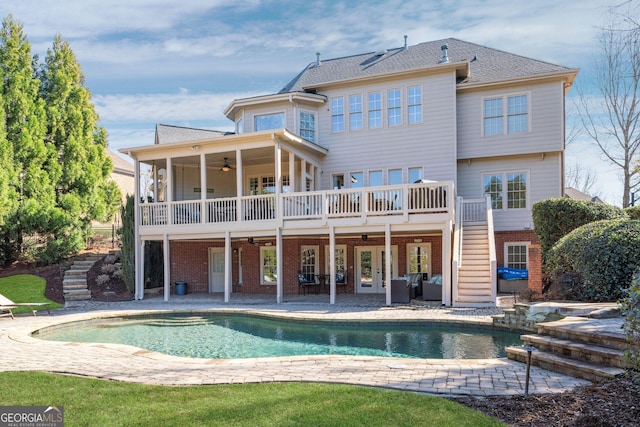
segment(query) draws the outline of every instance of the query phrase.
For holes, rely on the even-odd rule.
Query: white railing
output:
[[[207,214],[206,219],[206,223],[216,223],[233,222],[237,220],[237,198],[220,198],[214,199],[206,200],[205,205]]]
[[[452,282],[455,293],[452,297],[452,301],[458,301],[458,288],[459,272],[462,265],[462,240],[463,236],[462,215],[464,202],[462,197],[456,197],[456,206],[455,223],[453,237],[453,248],[452,271]]]
[[[464,200],[462,208],[462,222],[483,222],[487,220],[486,199],[473,199],[471,200]]]
[[[225,223],[243,221],[322,219],[361,217],[365,220],[368,216],[449,213],[454,212],[453,183],[424,183],[323,191],[294,193],[271,194],[190,201],[183,201],[167,203],[140,203],[140,225],[147,226]],[[167,210],[172,214],[167,217]]]
[[[490,272],[490,276],[492,289],[491,294],[491,300],[495,302],[497,295],[497,262],[494,233],[494,228],[492,208],[492,202],[490,196],[486,196],[486,211],[489,246]]]

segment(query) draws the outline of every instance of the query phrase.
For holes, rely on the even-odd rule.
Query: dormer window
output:
[[[285,127],[284,122],[284,112],[271,114],[259,115],[254,117],[254,128],[256,132],[259,131],[278,129],[281,129]]]

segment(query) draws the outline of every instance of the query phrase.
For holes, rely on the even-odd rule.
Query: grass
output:
[[[500,422],[481,413],[446,399],[413,393],[347,385],[308,383],[277,383],[175,387],[133,384],[36,372],[2,372],[0,376],[0,406],[64,406],[65,426],[203,426],[417,426],[505,426]]]
[[[59,308],[62,305],[50,300],[44,296],[46,285],[46,281],[42,278],[34,275],[26,274],[22,274],[0,278],[0,293],[11,300],[16,303],[26,303],[45,302],[50,303],[49,309]],[[29,307],[18,307],[12,310],[14,314],[25,313],[30,313]],[[37,307],[33,308],[37,310],[46,310],[45,306]]]

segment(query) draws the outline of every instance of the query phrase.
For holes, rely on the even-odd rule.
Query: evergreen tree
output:
[[[10,15],[3,22],[0,32],[0,74],[2,78],[0,89],[0,98],[4,115],[4,123],[8,151],[0,156],[2,160],[12,162],[14,167],[5,172],[9,175],[9,182],[18,187],[19,201],[17,207],[10,212],[1,231],[1,249],[3,261],[7,262],[16,258],[22,250],[23,236],[40,232],[49,222],[55,203],[55,195],[54,184],[49,176],[48,166],[52,163],[51,157],[54,153],[54,148],[45,143],[45,123],[44,104],[39,95],[39,81],[35,78],[30,46],[24,34],[22,25]]]

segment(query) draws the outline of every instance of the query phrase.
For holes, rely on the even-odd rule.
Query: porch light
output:
[[[368,235],[364,234],[361,236],[361,238],[363,241],[367,241],[368,239]]]
[[[250,244],[254,244],[254,239],[253,237],[249,237],[248,239],[248,243]]]

